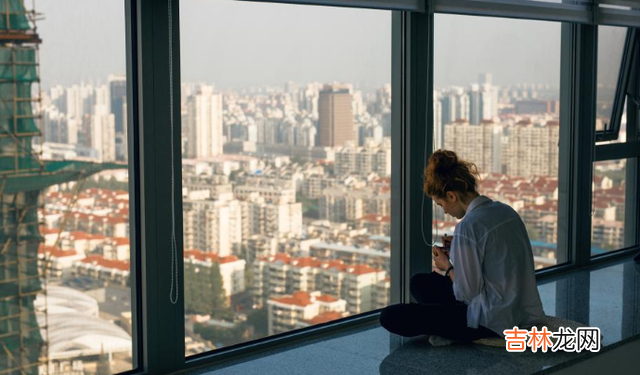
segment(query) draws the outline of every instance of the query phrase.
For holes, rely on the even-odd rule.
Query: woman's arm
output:
[[[453,282],[453,287],[454,295],[458,301],[470,302],[475,297],[480,294],[484,285],[482,274],[482,269],[483,249],[472,239],[463,233],[455,234],[452,244],[452,249],[453,261],[456,272],[460,271],[460,275],[456,280],[454,272],[450,272],[450,277]]]

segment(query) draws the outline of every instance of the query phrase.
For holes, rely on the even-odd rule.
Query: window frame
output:
[[[596,131],[596,142],[610,141],[618,139],[625,102],[629,85],[632,67],[638,63],[634,57],[638,44],[637,40],[638,34],[636,29],[628,28],[623,49],[623,53],[620,66],[611,116],[609,124],[604,130]]]
[[[565,125],[560,140],[561,165],[565,165],[564,203],[560,205],[568,235],[561,243],[566,243],[568,263],[537,271],[538,281],[633,255],[639,248],[631,248],[594,258],[590,257],[590,214],[591,191],[580,187],[591,186],[592,162],[608,152],[604,145],[595,148],[595,126],[578,126],[595,120],[597,41],[598,10],[591,7],[572,8],[554,17],[558,4],[529,1],[508,1],[434,0],[412,10],[406,10],[410,0],[400,2],[356,0],[338,4],[338,0],[282,0],[269,2],[358,7],[392,10],[392,178],[392,216],[391,303],[409,302],[409,276],[419,272],[428,272],[431,267],[431,252],[423,244],[419,229],[421,224],[431,229],[431,205],[426,204],[424,213],[415,202],[422,198],[421,181],[423,161],[412,163],[412,156],[430,154],[433,137],[432,121],[434,13],[449,13],[565,22],[562,27],[561,90],[561,116]],[[171,183],[169,150],[171,137],[168,107],[169,98],[169,55],[173,60],[173,82],[180,82],[179,1],[124,0],[127,32],[127,82],[129,114],[128,141],[130,168],[132,269],[136,274],[132,281],[133,324],[137,333],[133,335],[134,369],[127,373],[160,374],[219,364],[224,361],[272,349],[274,345],[282,345],[377,320],[376,311],[308,328],[185,358],[184,338],[184,310],[182,299],[175,305],[169,301],[170,286],[166,276],[171,267],[169,246],[171,239],[168,217],[171,211]],[[175,183],[176,238],[178,242],[178,277],[180,298],[183,294],[182,207],[180,189],[181,157],[174,157]],[[174,113],[173,145],[175,150],[180,150],[180,114]],[[634,16],[625,18],[613,15],[605,19],[607,24],[627,25],[638,20]],[[169,54],[168,1],[172,1],[173,51]],[[173,84],[174,109],[180,106],[180,85]],[[571,305],[573,297],[567,288],[559,298]],[[635,152],[629,143],[615,146],[626,154]],[[637,124],[639,116],[635,113],[629,118]],[[633,196],[637,205],[640,200],[636,189]],[[456,11],[445,6],[458,3]]]
[[[640,185],[639,181],[640,175],[640,117],[638,113],[640,106],[638,99],[640,94],[640,51],[640,36],[637,29],[632,33],[628,33],[628,42],[630,38],[632,43],[625,44],[625,53],[629,62],[629,66],[624,84],[619,86],[617,90],[621,95],[620,101],[624,103],[624,96],[627,100],[627,142],[595,145],[594,149],[595,153],[593,163],[603,161],[627,159],[626,183],[626,206],[631,207],[634,211],[632,215],[625,215],[625,227],[636,228],[636,233],[625,231],[625,242],[636,244],[632,246],[612,251],[611,253],[623,252],[628,249],[636,252],[640,244],[640,230],[637,229],[640,222]],[[608,256],[609,254],[593,255],[594,260]],[[640,261],[640,253],[635,261]],[[620,120],[623,114],[620,113]],[[635,72],[632,68],[636,67]]]

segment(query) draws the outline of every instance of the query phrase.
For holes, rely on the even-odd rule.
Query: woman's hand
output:
[[[432,249],[433,254],[433,258],[435,265],[439,270],[445,271],[450,267],[449,259],[449,255],[447,251],[442,248],[438,246],[433,246]]]
[[[451,247],[451,242],[453,238],[453,236],[447,236],[445,232],[445,235],[441,237],[442,242],[443,244],[443,248],[448,249]]]

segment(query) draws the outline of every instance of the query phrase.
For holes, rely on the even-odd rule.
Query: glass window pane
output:
[[[636,245],[635,235],[636,227],[632,220],[635,216],[634,205],[629,203],[630,195],[635,191],[626,184],[635,169],[636,158],[606,161],[595,163],[594,169],[592,213],[592,243],[591,254],[596,255]],[[630,181],[634,181],[632,176]]]
[[[437,14],[435,18],[435,80],[434,117],[435,149],[442,148],[455,151],[460,157],[476,164],[481,172],[480,193],[511,206],[518,212],[528,229],[537,269],[557,264],[558,206],[558,175],[560,42],[561,28],[559,23],[445,15]],[[435,216],[433,234],[437,242],[443,233],[452,234],[457,221],[434,204]]]
[[[627,28],[608,26],[598,26],[598,41],[597,98],[596,131],[606,131],[611,129],[611,118],[620,70],[624,46],[627,32]]]
[[[132,345],[128,185],[126,145],[126,81],[124,7],[123,1],[80,0],[38,2],[11,0],[2,3],[0,57],[2,67],[0,119],[0,172],[3,176],[1,205],[0,302],[0,372],[7,374],[109,374],[133,370]]]
[[[390,222],[390,140],[391,12],[227,1],[181,1],[183,188],[185,267],[186,356],[349,316],[387,306],[389,298]]]

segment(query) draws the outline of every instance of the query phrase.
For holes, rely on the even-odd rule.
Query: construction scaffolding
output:
[[[39,190],[15,191],[11,194],[7,189],[8,181],[20,176],[43,173],[44,165],[32,149],[33,138],[41,135],[37,124],[39,110],[33,106],[40,103],[37,57],[40,41],[34,25],[35,14],[33,10],[27,11],[22,0],[5,0],[0,17],[0,176],[2,180],[0,184],[0,265],[0,374],[37,374],[45,351],[47,326],[39,324],[33,301],[43,289],[38,268],[38,249],[42,238],[39,233],[38,220]],[[38,94],[32,95],[35,89]]]
[[[40,192],[51,186],[71,181],[78,181],[102,170],[122,168],[122,165],[69,161],[43,161],[40,153],[33,150],[33,142],[41,144],[40,79],[39,75],[38,48],[41,43],[35,24],[37,14],[31,1],[31,9],[27,10],[23,0],[0,0],[0,375],[47,374],[51,365],[48,359],[48,323],[46,301],[42,310],[37,311],[33,303],[38,295],[46,299],[47,273],[47,260],[38,264],[38,250],[42,242],[38,212],[44,205]]]

